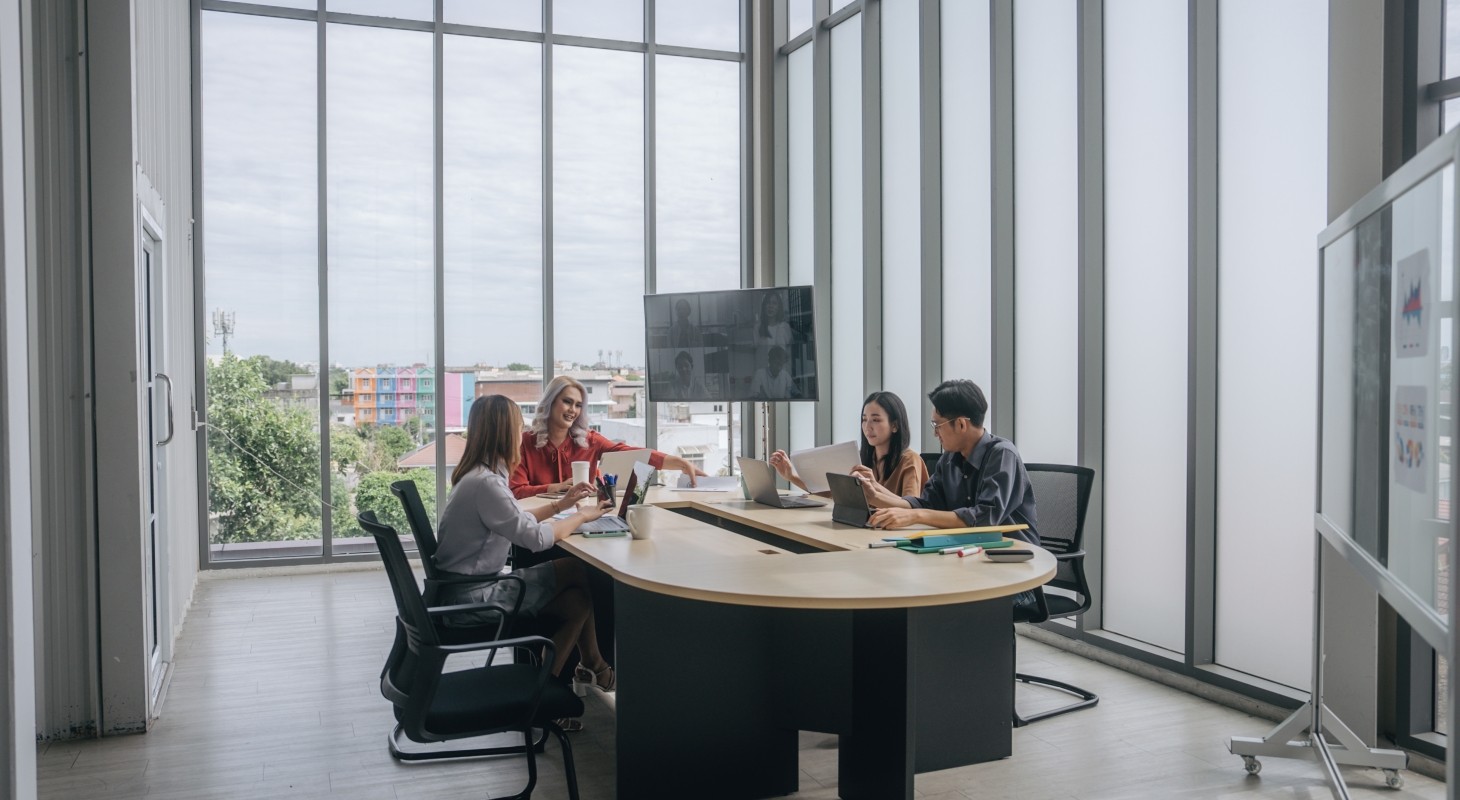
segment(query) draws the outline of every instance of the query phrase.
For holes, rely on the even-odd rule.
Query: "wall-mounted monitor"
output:
[[[819,397],[812,286],[796,286],[755,289],[648,295],[644,296],[649,400],[653,402],[764,401],[816,401]]]

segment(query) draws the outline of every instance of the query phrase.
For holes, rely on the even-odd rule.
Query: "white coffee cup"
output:
[[[589,461],[574,461],[571,463],[572,473],[572,484],[577,485],[589,481],[590,465]]]
[[[641,505],[629,506],[627,517],[627,522],[633,539],[647,539],[651,537],[653,528],[653,512],[649,506]]]

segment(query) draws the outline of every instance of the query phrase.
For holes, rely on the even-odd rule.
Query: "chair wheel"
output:
[[[1402,777],[1397,770],[1390,769],[1383,770],[1385,777],[1385,783],[1388,788],[1396,790],[1402,788],[1404,782]]]
[[[1261,762],[1254,756],[1242,756],[1246,772],[1250,775],[1256,776],[1261,772],[1262,766]]]

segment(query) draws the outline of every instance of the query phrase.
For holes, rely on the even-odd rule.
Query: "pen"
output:
[[[868,548],[880,548],[895,547],[898,542],[890,541],[876,541],[869,543]]]

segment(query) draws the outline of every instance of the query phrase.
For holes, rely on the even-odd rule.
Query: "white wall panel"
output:
[[[992,391],[991,248],[991,165],[989,9],[987,0],[962,0],[941,5],[942,177],[943,328],[944,332],[943,377],[973,379],[987,394]],[[998,409],[991,409],[990,419],[996,422]]]
[[[1077,165],[1077,4],[1066,0],[1017,0],[1014,5],[1015,207],[1015,294],[1016,445],[1026,461],[1074,464],[1077,459],[1077,328],[1078,196]]]
[[[1184,651],[1186,534],[1188,254],[1187,6],[1165,0],[1106,0],[1104,8],[1105,96],[1105,259],[1104,628],[1173,651]]]
[[[831,353],[831,426],[833,441],[856,440],[860,434],[860,409],[864,393],[864,300],[862,134],[862,18],[859,13],[839,25],[831,31],[830,77],[831,109],[832,332]]]
[[[1216,659],[1219,664],[1299,688],[1307,688],[1311,645],[1316,369],[1317,234],[1326,224],[1327,3],[1322,0],[1271,3],[1260,0],[1222,0],[1219,16],[1219,265],[1217,561]]]
[[[881,47],[882,71],[882,184],[883,262],[882,389],[899,394],[908,410],[912,449],[920,449],[923,438],[921,352],[921,247],[919,56],[919,0],[883,0]]]

